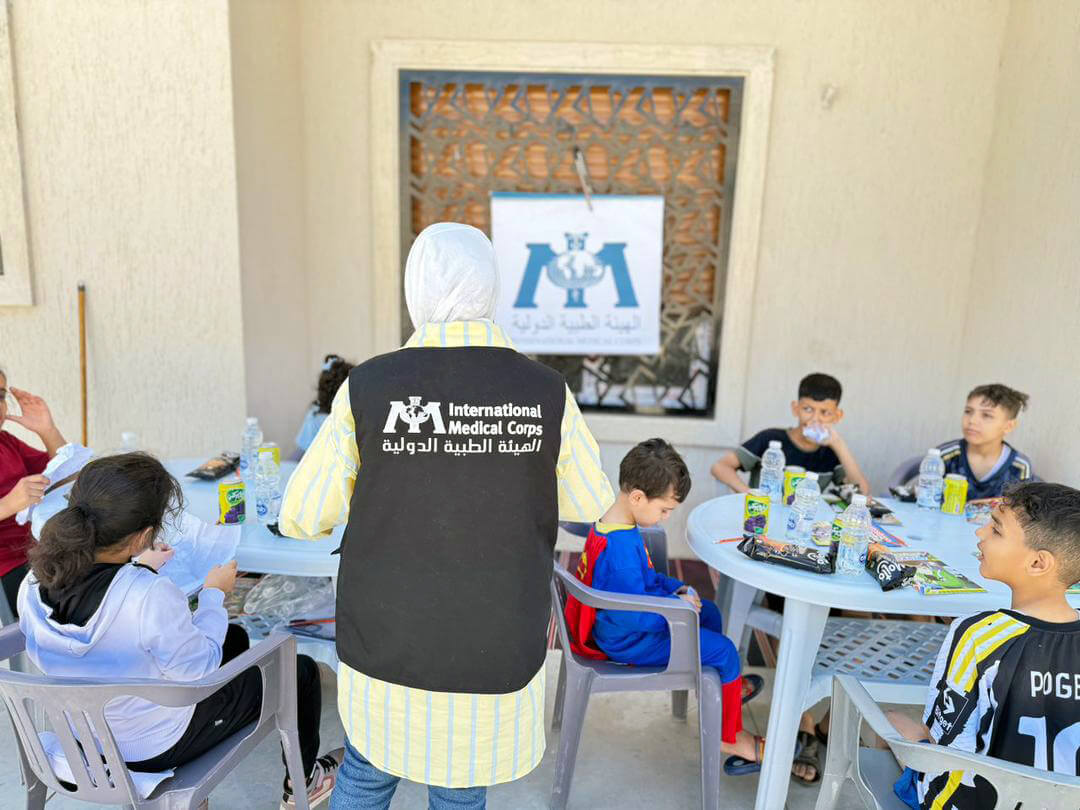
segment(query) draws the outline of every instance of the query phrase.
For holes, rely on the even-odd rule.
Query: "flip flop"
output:
[[[818,757],[819,741],[812,733],[800,731],[796,734],[799,745],[792,763],[813,766],[815,774],[811,780],[793,773],[790,776],[802,785],[811,786],[818,784],[822,777],[822,768]]]
[[[742,695],[742,703],[745,704],[758,695],[762,690],[764,686],[764,680],[760,675],[754,674],[747,674],[742,676],[743,683],[750,686],[750,690]]]
[[[723,764],[723,769],[726,774],[734,776],[746,775],[761,772],[761,761],[763,757],[765,740],[762,736],[754,735],[757,758],[755,762],[736,755],[728,757]],[[795,748],[794,757],[798,757],[802,750],[801,741],[797,738]]]

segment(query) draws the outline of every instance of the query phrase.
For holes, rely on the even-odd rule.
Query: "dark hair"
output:
[[[324,365],[319,377],[317,387],[317,397],[314,402],[320,413],[330,413],[333,398],[348,376],[354,365],[335,354],[327,354],[324,359]]]
[[[669,490],[674,489],[675,498],[682,503],[691,489],[691,480],[688,468],[679,453],[664,439],[654,438],[640,443],[629,451],[620,464],[619,475],[620,488],[625,492],[640,490],[650,499],[667,496]]]
[[[1053,555],[1060,569],[1060,579],[1067,586],[1080,581],[1080,491],[1061,484],[1038,482],[1025,482],[1013,486],[1004,493],[1004,503],[1016,516],[1023,530],[1026,544],[1034,550],[1046,550]]]
[[[807,398],[820,402],[827,400],[835,400],[838,404],[841,398],[842,390],[840,382],[835,378],[827,374],[821,373],[813,373],[806,376],[799,382],[797,399]]]
[[[118,545],[137,533],[150,527],[156,535],[161,529],[166,515],[178,514],[184,504],[180,486],[157,459],[145,453],[135,452],[110,456],[91,461],[78,474],[69,496],[69,505],[49,519],[42,529],[40,541],[28,551],[29,562],[36,579],[46,590],[58,590],[80,582],[93,566],[96,552]]]
[[[978,386],[969,393],[967,399],[978,398],[986,400],[995,406],[1001,406],[1011,418],[1015,418],[1021,411],[1026,408],[1029,400],[1029,395],[1001,384],[988,384]]]

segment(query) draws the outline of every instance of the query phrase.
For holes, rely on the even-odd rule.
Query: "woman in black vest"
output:
[[[400,777],[428,784],[431,807],[483,808],[487,786],[520,778],[537,766],[544,752],[543,718],[545,641],[550,608],[548,590],[558,520],[593,521],[615,498],[600,465],[599,450],[560,374],[519,354],[493,319],[499,282],[492,246],[482,232],[465,224],[439,223],[424,230],[412,245],[405,271],[406,302],[416,331],[401,350],[371,359],[355,368],[334,399],[329,417],[287,485],[279,526],[289,537],[319,537],[346,520],[338,586],[339,707],[348,740],[345,758],[330,807],[387,807]]]

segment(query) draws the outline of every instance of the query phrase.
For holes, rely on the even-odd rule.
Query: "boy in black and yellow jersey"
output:
[[[983,612],[955,620],[941,649],[931,681],[923,725],[904,715],[889,712],[889,719],[908,740],[927,741],[1064,774],[1076,774],[1080,723],[1080,614],[1065,600],[1068,587],[1080,580],[1080,491],[1059,484],[1025,483],[1008,490],[989,523],[978,530],[981,576],[1006,583],[1012,591],[1011,608]],[[907,769],[896,785],[896,794],[913,808],[994,808],[997,797],[989,781],[962,771],[919,773]]]

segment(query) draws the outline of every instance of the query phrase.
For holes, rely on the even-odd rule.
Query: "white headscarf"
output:
[[[414,328],[419,328],[422,324],[493,318],[498,294],[498,275],[493,247],[488,238],[477,228],[461,223],[444,222],[430,225],[417,236],[409,252],[406,264],[404,283],[406,303]]]

